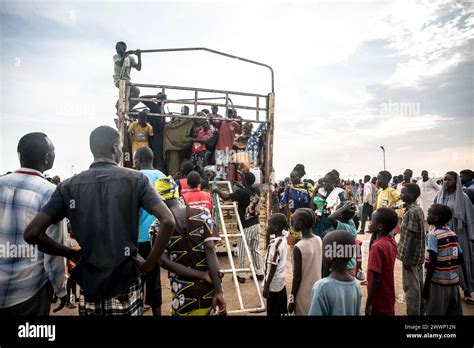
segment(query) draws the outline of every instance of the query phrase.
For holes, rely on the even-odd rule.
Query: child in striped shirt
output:
[[[464,263],[462,251],[458,241],[457,235],[447,227],[447,223],[451,220],[452,216],[451,210],[448,206],[440,204],[433,204],[428,211],[427,221],[429,225],[434,225],[435,228],[428,233],[426,244],[427,248],[425,267],[427,271],[422,296],[427,301],[426,306],[426,314],[442,316],[449,315],[462,315],[461,299],[459,289],[459,264],[466,280],[467,275]]]

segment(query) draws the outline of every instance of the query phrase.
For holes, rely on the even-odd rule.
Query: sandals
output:
[[[265,276],[263,275],[257,275],[257,280],[259,281],[263,281],[265,278]],[[254,280],[253,279],[253,276],[251,274],[250,279]]]
[[[238,279],[239,283],[244,283],[246,282],[246,278],[238,276],[237,277],[237,281]],[[257,280],[259,281],[263,281],[264,279],[264,275],[257,275]],[[253,276],[250,276],[250,279],[253,279]]]
[[[472,297],[465,297],[464,300],[467,303],[465,304],[474,305],[474,298]]]

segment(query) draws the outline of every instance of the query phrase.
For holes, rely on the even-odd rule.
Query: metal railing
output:
[[[141,50],[141,53],[159,53],[172,52],[195,51],[206,51],[215,54],[243,61],[249,63],[265,67],[269,69],[271,74],[271,93],[274,93],[274,72],[272,67],[266,64],[245,58],[215,50],[204,47],[190,47],[186,48],[175,48],[157,49],[153,49]]]
[[[270,70],[271,76],[271,92],[266,95],[233,91],[229,91],[209,89],[189,87],[184,87],[138,83],[133,83],[123,80],[119,81],[119,99],[118,120],[117,124],[122,140],[126,133],[126,120],[128,115],[136,115],[138,112],[129,112],[130,88],[131,85],[148,88],[160,88],[163,94],[168,89],[194,92],[193,98],[179,99],[159,100],[163,103],[189,104],[186,102],[190,100],[194,106],[193,115],[172,115],[164,113],[151,113],[150,116],[202,119],[206,118],[197,115],[197,107],[201,105],[226,107],[226,114],[230,106],[232,109],[251,110],[255,111],[256,119],[242,119],[244,122],[267,123],[267,134],[265,138],[264,153],[264,182],[269,183],[273,181],[273,143],[275,102],[274,81],[274,72],[271,66],[245,58],[203,47],[191,47],[189,48],[176,48],[154,49],[141,50],[141,53],[158,53],[192,51],[205,51],[215,54],[257,65],[262,66]],[[230,96],[255,97],[255,105],[234,105]],[[219,98],[199,98],[199,92],[204,93],[210,93],[225,94]],[[159,101],[158,99],[138,98],[133,98],[130,100],[139,101],[150,101],[155,102]],[[225,99],[225,103],[209,103],[202,100]],[[265,120],[260,120],[261,113],[265,115]],[[262,106],[260,99],[264,97],[265,101]],[[270,204],[267,204],[268,211]],[[226,118],[217,118],[223,120]]]
[[[131,86],[160,89],[160,92],[166,95],[167,90],[187,91],[194,92],[193,98],[177,99],[172,99],[144,98],[140,97],[130,98],[129,101],[150,102],[160,102],[163,104],[178,104],[183,105],[192,104],[194,108],[192,115],[175,115],[182,118],[202,119],[206,118],[198,115],[198,106],[219,107],[225,107],[225,116],[230,108],[238,110],[246,110],[255,111],[255,119],[243,119],[241,121],[257,123],[266,123],[267,119],[266,114],[268,110],[266,106],[268,97],[260,94],[248,93],[232,91],[208,89],[202,88],[164,85],[137,83],[126,83]],[[242,96],[255,98],[255,106],[234,104],[230,96]],[[211,97],[200,98],[198,93],[212,93],[219,96],[210,98]],[[169,117],[170,115],[166,113],[149,113],[150,116],[156,116]],[[224,99],[225,103],[210,102],[210,100],[216,100],[218,99]],[[260,99],[263,98],[265,107],[260,107]],[[137,115],[138,112],[126,112],[127,115]],[[261,112],[265,114],[265,120],[260,120]],[[213,119],[218,120],[221,118],[214,118]],[[220,119],[225,121],[225,118]]]

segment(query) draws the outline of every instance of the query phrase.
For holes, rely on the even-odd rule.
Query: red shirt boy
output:
[[[368,273],[367,278],[368,282],[367,284],[368,294],[366,304],[365,314],[374,316],[376,315],[393,316],[395,313],[395,297],[394,274],[394,268],[397,252],[397,244],[389,234],[397,225],[398,221],[398,217],[395,211],[389,208],[379,208],[372,214],[372,223],[369,230],[372,234],[371,246],[369,252],[368,264],[367,269]]]

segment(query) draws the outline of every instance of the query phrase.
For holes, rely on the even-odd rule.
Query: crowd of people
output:
[[[474,304],[472,293],[474,282],[473,254],[474,232],[474,191],[473,172],[467,168],[459,173],[448,171],[440,182],[430,178],[426,170],[422,171],[420,180],[413,179],[413,170],[407,169],[402,175],[393,177],[389,171],[381,171],[375,178],[368,175],[356,182],[352,180],[341,180],[337,170],[332,170],[319,180],[303,179],[306,174],[304,165],[298,164],[291,172],[289,177],[274,185],[271,197],[273,215],[269,219],[267,230],[276,237],[268,242],[267,258],[270,271],[264,287],[264,294],[268,300],[269,313],[286,314],[293,311],[299,315],[359,315],[361,303],[360,285],[367,285],[365,315],[395,315],[395,289],[394,270],[396,258],[402,262],[402,279],[407,315],[462,315],[460,288],[467,304]],[[287,245],[291,248],[293,270],[292,289],[287,303],[284,266]],[[369,253],[366,273],[362,270],[361,235],[370,233]],[[273,285],[277,268],[279,288]]]
[[[73,284],[79,285],[78,310],[80,315],[139,315],[151,307],[154,315],[161,315],[161,293],[160,266],[168,270],[173,296],[172,313],[176,315],[209,314],[212,310],[217,314],[224,314],[226,310],[214,247],[215,236],[209,210],[197,205],[184,205],[178,202],[180,190],[173,178],[152,167],[153,153],[148,147],[138,148],[135,154],[136,170],[118,167],[122,154],[122,146],[118,132],[112,128],[103,126],[95,129],[90,136],[90,146],[94,160],[89,169],[62,182],[57,186],[45,179],[44,172],[52,168],[55,157],[53,144],[44,133],[29,133],[21,138],[18,145],[21,168],[0,178],[0,213],[2,217],[0,244],[7,253],[0,258],[0,315],[48,315],[54,296],[60,299],[60,309],[67,305],[73,308],[76,296]],[[190,201],[199,188],[189,188]],[[188,177],[199,176],[192,170]],[[36,252],[32,254],[29,243]]]
[[[252,172],[244,173],[236,191],[230,194],[215,188],[211,190],[189,160],[182,163],[182,177],[175,178],[153,168],[153,152],[147,147],[137,148],[134,158],[135,170],[118,166],[122,156],[120,137],[115,129],[101,125],[90,134],[90,148],[95,160],[88,169],[56,185],[45,179],[44,172],[52,168],[55,157],[53,144],[44,133],[28,133],[19,140],[18,147],[21,168],[0,178],[0,213],[2,217],[0,240],[4,252],[16,247],[16,253],[0,257],[0,315],[48,315],[55,296],[61,300],[58,309],[78,306],[79,315],[140,315],[151,308],[153,315],[161,315],[162,297],[160,266],[168,271],[172,301],[170,311],[171,315],[226,315],[226,307],[215,244],[219,237],[213,216],[216,199],[236,201],[245,236],[267,306],[267,315],[359,315],[361,310],[361,286],[367,285],[365,315],[395,315],[394,265],[397,258],[402,262],[402,279],[407,315],[462,315],[461,301],[473,305],[473,219],[473,171],[446,172],[440,187],[423,170],[421,182],[414,184],[411,170],[406,170],[401,181],[394,185],[390,172],[382,170],[374,179],[367,175],[358,183],[341,180],[335,169],[316,182],[305,179],[305,165],[297,164],[288,179],[274,185],[272,196],[272,213],[266,224],[267,245],[263,258],[260,249],[259,192]],[[371,234],[366,272],[362,269],[361,234]],[[286,259],[292,260],[293,274],[289,296],[286,289]],[[238,268],[243,269],[247,260],[240,239]],[[25,253],[29,245],[38,246],[37,254]],[[243,283],[247,279],[239,274],[238,281]]]
[[[155,155],[166,158],[159,161],[154,160],[154,166],[162,171],[175,175],[179,173],[179,168],[176,163],[181,163],[185,159],[189,159],[198,170],[205,172],[206,176],[211,173],[221,180],[239,181],[244,173],[251,172],[257,176],[259,184],[263,175],[263,156],[262,151],[266,129],[264,124],[260,125],[254,133],[252,122],[242,122],[235,109],[229,109],[227,116],[223,118],[218,112],[218,107],[213,106],[210,114],[206,108],[196,114],[204,118],[195,120],[181,119],[175,115],[169,122],[160,127],[152,126],[151,123],[156,123],[159,116],[151,116],[148,109],[138,112],[137,120],[130,122],[128,129],[128,137],[125,142],[131,144],[125,148],[133,155],[140,147],[149,147]],[[180,133],[179,136],[185,136],[178,146],[175,139],[175,149],[166,151],[160,151],[163,147],[163,142],[176,133]],[[133,167],[132,161],[125,162],[126,167]],[[177,161],[172,160],[175,156]]]
[[[219,115],[217,106],[200,112],[201,119],[173,118],[167,123],[163,117],[150,117],[149,113],[161,113],[163,94],[158,94],[143,102],[148,108],[129,124],[123,145],[118,130],[102,125],[91,132],[89,142],[94,159],[89,169],[62,181],[58,177],[48,180],[44,173],[52,168],[55,160],[54,145],[45,133],[28,133],[18,142],[20,168],[0,178],[0,316],[25,315],[49,315],[54,299],[61,299],[57,309],[78,307],[78,315],[141,315],[150,308],[154,315],[162,315],[161,268],[167,270],[172,301],[170,315],[226,315],[227,307],[215,245],[219,238],[216,209],[217,200],[238,202],[238,215],[266,304],[268,315],[361,315],[362,286],[367,286],[365,316],[395,315],[395,261],[400,259],[407,315],[462,315],[461,302],[473,305],[474,267],[474,174],[469,168],[458,173],[449,170],[438,183],[424,170],[416,181],[410,168],[397,177],[385,170],[357,181],[341,179],[338,170],[332,170],[318,180],[306,179],[305,165],[297,164],[286,179],[271,186],[271,214],[265,223],[266,246],[261,246],[260,191],[264,123],[253,133],[253,123],[242,123],[235,110],[229,109],[224,118]],[[114,83],[118,87],[121,80],[129,81],[131,68],[141,69],[141,51],[128,51],[125,43],[118,41],[114,58]],[[229,194],[209,184],[214,179],[236,183],[236,190]],[[241,237],[238,243],[238,269],[245,269],[248,261]],[[367,268],[363,270],[362,235],[370,234]],[[292,261],[293,277],[287,280],[286,265],[288,259]],[[130,97],[140,97],[139,88],[131,86]],[[237,281],[246,283],[245,273],[238,272]],[[189,108],[183,107],[181,115],[189,115]],[[130,110],[139,102],[130,100]],[[286,281],[291,281],[291,289],[287,292]],[[124,156],[123,147],[130,157]]]

